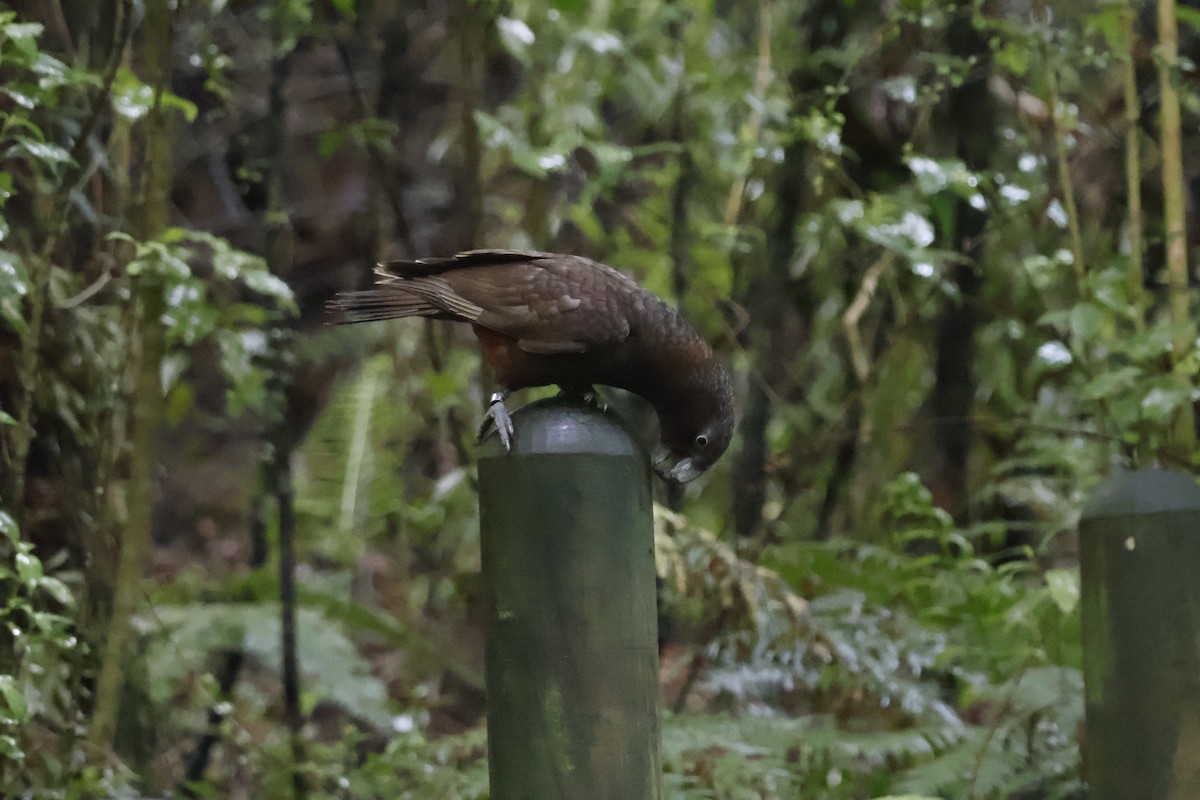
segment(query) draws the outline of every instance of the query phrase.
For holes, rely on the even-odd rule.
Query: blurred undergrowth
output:
[[[1158,126],[1159,86],[1177,87],[1189,143],[1200,108],[1193,63],[1164,60],[1132,3],[1035,3],[1051,15],[984,1],[678,3],[673,1],[481,0],[426,5],[299,0],[228,3],[49,2],[0,4],[0,795],[15,797],[277,796],[293,789],[293,767],[311,798],[486,797],[476,521],[470,438],[485,386],[470,338],[420,323],[323,330],[321,304],[333,291],[362,283],[374,258],[479,245],[569,250],[609,261],[675,302],[716,346],[736,377],[741,426],[730,455],[656,518],[663,605],[664,762],[669,798],[1080,798],[1081,652],[1074,528],[1084,496],[1108,470],[1147,462],[1194,468],[1193,417],[1200,358],[1180,270],[1178,220],[1159,199],[1169,156]],[[281,722],[279,522],[263,510],[260,466],[290,435],[296,501],[303,764]],[[120,692],[96,687],[113,625],[132,642],[114,661]],[[122,574],[120,552],[140,535],[150,558],[144,583],[139,559]],[[1197,41],[1200,15],[1179,8],[1184,49]],[[102,695],[116,735],[88,734]]]

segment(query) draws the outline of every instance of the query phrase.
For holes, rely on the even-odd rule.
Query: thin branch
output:
[[[1050,61],[1048,44],[1042,40],[1042,55],[1046,70],[1052,125],[1052,132],[1056,154],[1059,189],[1067,217],[1073,264],[1079,298],[1088,297],[1086,265],[1084,261],[1082,237],[1076,200],[1070,170],[1069,155],[1066,142],[1067,134],[1063,118],[1064,105],[1060,93],[1056,65]],[[1038,0],[1035,5],[1040,17],[1046,19],[1045,1]]]
[[[669,249],[673,287],[676,303],[680,302],[688,291],[688,262],[690,235],[689,212],[689,198],[694,180],[694,166],[685,139],[685,120],[687,76],[686,50],[681,9],[676,3],[671,4],[673,15],[667,27],[668,35],[675,43],[678,73],[678,83],[672,105],[669,139],[678,148],[677,161],[678,172],[671,196],[671,215]]]
[[[68,310],[82,304],[105,288],[112,279],[112,273],[109,271],[104,271],[97,280],[71,298],[56,304],[56,307],[61,310]]]
[[[1128,290],[1136,328],[1141,331],[1145,325],[1145,313],[1143,247],[1143,217],[1141,187],[1141,166],[1139,136],[1140,109],[1136,76],[1136,15],[1129,0],[1124,0],[1122,11],[1122,25],[1126,46],[1127,60],[1124,66],[1124,93],[1126,130],[1125,145],[1128,204],[1128,232],[1130,243],[1130,254]]]
[[[283,356],[294,347],[289,337],[278,346],[279,357],[273,365],[271,379],[282,403],[266,432],[270,453],[267,465],[267,483],[277,502],[279,533],[279,562],[282,690],[291,761],[289,765],[293,799],[304,800],[308,790],[302,770],[305,759],[300,701],[297,645],[296,568],[294,492],[291,470],[291,454],[296,442],[288,420],[286,401],[293,393],[294,366],[292,361]],[[275,148],[269,163],[265,225],[264,253],[270,272],[283,279],[291,270],[294,258],[294,232],[284,192],[284,178],[288,165],[284,143],[287,139],[286,118],[288,108],[285,93],[291,72],[294,49],[286,46],[280,10],[276,10],[272,40],[274,49],[268,90],[267,139]]]
[[[70,57],[73,61],[77,56],[77,50],[71,36],[70,28],[63,8],[61,0],[54,0],[50,5],[50,12],[54,25],[59,31],[62,38],[64,50]]]
[[[861,386],[867,382],[870,372],[870,359],[864,348],[858,326],[859,321],[867,309],[878,287],[879,280],[894,260],[894,252],[888,250],[870,266],[864,275],[858,292],[843,314],[842,324],[849,344],[851,359],[858,382]]]
[[[101,87],[94,97],[90,111],[73,144],[70,153],[70,163],[74,166],[67,169],[62,186],[67,194],[86,178],[91,170],[91,163],[85,163],[84,154],[88,141],[108,107],[115,78],[134,30],[135,10],[135,0],[121,0],[119,7],[120,19],[115,43],[101,80]]]
[[[478,64],[483,44],[483,34],[481,22],[477,15],[483,13],[481,6],[468,0],[458,0],[456,12],[456,23],[461,75],[458,88],[459,121],[461,130],[463,160],[459,182],[459,200],[462,205],[463,233],[459,246],[476,247],[482,231],[483,215],[483,196],[481,172],[482,154],[481,138],[475,115],[481,104],[478,82]]]
[[[757,61],[753,91],[755,97],[761,99],[766,92],[772,75],[771,60],[772,19],[773,17],[771,0],[761,0],[759,8],[759,28]],[[733,185],[726,203],[723,219],[726,225],[733,225],[739,217],[750,170],[748,163]],[[763,103],[756,103],[752,109],[750,119],[745,129],[746,142],[752,147],[757,143],[760,137],[763,124]]]
[[[305,760],[302,729],[303,722],[300,704],[297,632],[295,526],[294,501],[289,450],[275,453],[274,479],[279,518],[279,567],[282,643],[281,648],[281,666],[285,712],[288,728],[292,762],[290,766],[293,796],[297,800],[307,797],[307,788],[300,768]],[[284,443],[276,441],[275,447],[283,447]]]
[[[448,406],[440,418],[448,432],[450,441],[455,451],[459,465],[464,467],[472,462],[472,454],[470,445],[465,436],[468,427],[463,421],[456,407]],[[425,341],[431,369],[436,373],[440,374],[444,372],[446,367],[442,344],[438,337],[438,331],[448,327],[431,320],[426,320],[424,326]],[[477,477],[469,472],[469,482],[473,490],[477,488]],[[486,363],[481,360],[481,366],[486,368]],[[485,388],[485,392],[491,391]]]
[[[1175,84],[1178,68],[1178,36],[1174,0],[1158,0],[1158,26],[1160,57],[1158,65],[1161,101],[1161,132],[1162,174],[1165,214],[1167,286],[1172,321],[1176,330],[1173,340],[1173,362],[1177,365],[1191,354],[1195,332],[1194,325],[1189,316],[1187,245],[1185,217],[1187,204],[1183,182],[1181,119],[1179,95]],[[1190,454],[1196,442],[1194,415],[1190,402],[1180,407],[1175,426],[1175,444]],[[1176,371],[1186,390],[1190,390],[1189,381],[1180,370]]]
[[[218,679],[217,695],[209,708],[205,732],[197,744],[188,761],[184,781],[179,788],[179,793],[188,798],[198,798],[203,796],[192,787],[204,780],[204,776],[214,748],[221,740],[221,727],[227,716],[224,709],[232,695],[232,691],[245,660],[245,652],[241,649],[226,651]]]
[[[375,361],[368,361],[359,380],[350,442],[344,475],[340,507],[338,529],[344,532],[352,530],[357,516],[356,509],[364,463],[367,453],[375,397],[379,380],[379,369]]]

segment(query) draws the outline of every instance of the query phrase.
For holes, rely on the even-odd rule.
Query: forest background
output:
[[[374,261],[496,246],[580,253],[623,269],[682,309],[730,365],[738,388],[739,430],[728,456],[686,491],[657,490],[666,789],[668,798],[1085,797],[1078,758],[1083,704],[1075,526],[1083,499],[1106,474],[1140,464],[1194,469],[1197,340],[1189,314],[1197,168],[1196,4],[971,0],[756,0],[470,0],[384,3],[367,0],[30,0],[0,5],[0,795],[11,797],[487,797],[473,432],[487,387],[469,334],[420,322],[330,328],[322,306],[337,291],[366,286]]]

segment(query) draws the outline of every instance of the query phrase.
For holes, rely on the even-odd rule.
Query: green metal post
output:
[[[1080,522],[1086,716],[1084,771],[1092,800],[1194,800],[1200,796],[1200,488],[1190,475],[1159,470],[1144,470],[1114,477],[1101,484],[1087,503]]]
[[[516,430],[511,454],[503,451],[494,434],[485,442],[479,464],[482,567],[487,604],[486,667],[490,783],[492,800],[658,800],[661,796],[655,580],[650,472],[646,453],[615,417],[581,404],[557,398],[528,405],[512,415]]]

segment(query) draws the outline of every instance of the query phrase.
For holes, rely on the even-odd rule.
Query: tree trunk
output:
[[[136,285],[136,370],[127,521],[122,531],[112,616],[108,627],[96,689],[96,700],[88,735],[90,743],[106,750],[112,746],[124,676],[123,666],[131,619],[141,598],[143,563],[151,541],[152,511],[156,495],[157,461],[155,442],[163,411],[163,398],[160,383],[160,367],[163,351],[163,333],[160,321],[163,310],[163,290],[155,276],[143,274]],[[174,112],[162,105],[162,94],[169,86],[174,12],[162,1],[146,3],[142,59],[146,83],[155,90],[155,102],[142,127],[143,155],[139,198],[132,219],[134,237],[145,241],[163,232],[169,221],[169,194],[173,179],[173,138],[171,122]]]
[[[958,291],[958,301],[948,306],[935,325],[935,382],[928,405],[934,421],[933,434],[938,460],[932,480],[939,503],[956,516],[965,510],[968,500],[967,471],[974,435],[971,419],[978,380],[973,369],[977,344],[974,338],[978,323],[977,303],[982,283],[977,265],[984,255],[987,215],[960,198],[955,202],[951,247],[964,257],[952,266],[952,278]],[[956,133],[952,148],[970,169],[985,169],[996,147],[995,110],[988,84],[991,68],[990,50],[986,41],[972,25],[972,10],[961,10],[948,32],[949,50],[958,57],[979,59],[971,80],[950,92],[944,111],[946,118],[956,122],[948,128]]]
[[[1161,131],[1162,173],[1165,215],[1167,289],[1172,322],[1176,329],[1173,339],[1173,362],[1177,367],[1176,373],[1184,391],[1191,392],[1190,378],[1177,366],[1192,353],[1195,334],[1194,321],[1189,318],[1189,277],[1187,260],[1186,213],[1182,151],[1180,100],[1175,84],[1179,78],[1178,37],[1174,0],[1158,0],[1159,78],[1161,98]],[[1191,403],[1182,403],[1175,420],[1173,442],[1184,464],[1189,463],[1196,443],[1195,418]]]

